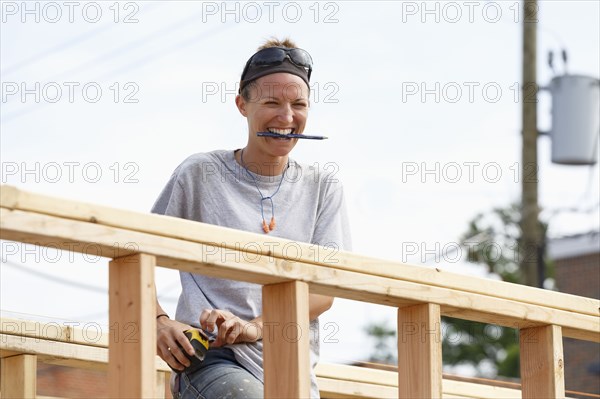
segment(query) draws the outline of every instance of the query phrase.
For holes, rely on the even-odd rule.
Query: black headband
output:
[[[247,61],[240,83],[240,92],[249,83],[264,76],[279,72],[288,73],[295,75],[302,79],[309,88],[309,83],[312,70],[312,60],[309,54],[305,50],[299,49],[292,49],[276,47],[259,50]],[[263,57],[261,60],[256,57]],[[268,58],[265,61],[264,57]]]
[[[284,73],[289,73],[300,77],[310,88],[308,72],[304,67],[297,66],[288,59],[284,59],[280,64],[274,65],[257,66],[251,65],[246,72],[245,79],[240,82],[240,92],[248,83],[261,77],[271,74],[283,72]]]

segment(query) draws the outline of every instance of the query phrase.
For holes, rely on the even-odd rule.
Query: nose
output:
[[[291,104],[287,103],[284,103],[280,108],[278,117],[282,123],[289,123],[293,122],[294,115],[293,110]]]

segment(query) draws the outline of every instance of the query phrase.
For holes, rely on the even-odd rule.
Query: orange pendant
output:
[[[267,225],[266,221],[263,219],[262,225],[263,231],[267,234],[271,231],[275,229],[276,225],[276,223],[274,217],[272,217],[270,223]]]

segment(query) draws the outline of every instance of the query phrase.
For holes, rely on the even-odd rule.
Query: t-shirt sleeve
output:
[[[312,243],[323,246],[334,247],[340,250],[351,251],[352,247],[350,229],[343,186],[338,182],[331,187],[330,193],[324,199],[318,213]]]
[[[186,218],[187,211],[186,210],[185,192],[178,178],[177,169],[171,177],[155,202],[151,210],[152,213],[182,218]]]

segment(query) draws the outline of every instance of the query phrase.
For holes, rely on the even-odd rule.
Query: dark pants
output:
[[[233,351],[227,348],[216,348],[208,351],[205,359],[202,364],[201,368],[190,374],[184,372],[180,374],[179,383],[179,399],[219,399],[223,398],[234,399],[263,399],[264,384],[237,363]]]

